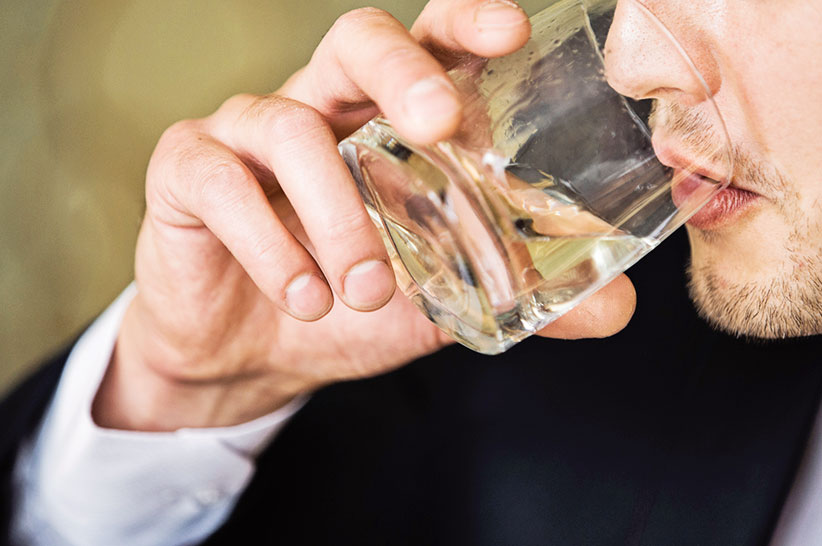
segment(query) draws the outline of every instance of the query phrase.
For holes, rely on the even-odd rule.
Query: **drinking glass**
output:
[[[383,236],[401,289],[427,317],[464,346],[486,354],[497,354],[547,325],[620,274],[667,237],[727,184],[733,169],[727,131],[708,87],[681,45],[640,0],[619,0],[641,18],[645,32],[654,32],[672,58],[668,60],[691,90],[690,105],[699,104],[699,123],[665,128],[676,137],[678,154],[660,159],[654,151],[653,134],[663,124],[674,124],[669,113],[677,107],[661,99],[637,101],[619,94],[608,82],[603,47],[615,13],[616,0],[560,0],[531,18],[532,39],[516,53],[497,59],[468,58],[449,73],[465,102],[462,124],[453,138],[423,147],[405,141],[382,116],[375,118],[339,145],[372,219]],[[712,135],[692,134],[710,126]]]

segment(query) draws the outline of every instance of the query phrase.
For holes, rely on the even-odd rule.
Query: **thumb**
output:
[[[563,339],[601,338],[610,336],[619,332],[627,325],[633,315],[636,305],[636,293],[633,285],[626,275],[622,274],[564,315],[541,330],[536,334],[540,336]]]

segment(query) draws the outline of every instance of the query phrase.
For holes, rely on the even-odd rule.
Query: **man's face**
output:
[[[769,338],[808,335],[822,332],[822,0],[644,0],[645,5],[670,29],[694,61],[726,122],[735,166],[731,188],[719,196],[688,224],[692,249],[691,294],[701,313],[718,327],[737,334]],[[610,79],[618,90],[633,97],[657,99],[656,124],[661,126],[698,127],[706,140],[715,140],[719,130],[704,123],[709,105],[702,90],[692,88],[692,78],[673,68],[662,35],[639,14],[633,0],[621,0],[605,49]],[[683,144],[694,136],[679,135]]]

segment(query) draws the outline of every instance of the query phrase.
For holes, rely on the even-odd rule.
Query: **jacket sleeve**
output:
[[[21,444],[12,471],[13,511],[11,515],[11,535],[18,544],[59,546],[64,545],[123,545],[190,544],[198,542],[213,532],[227,517],[255,471],[255,457],[273,438],[305,401],[298,399],[271,414],[237,426],[211,429],[182,429],[168,433],[124,431],[100,428],[91,419],[91,405],[110,359],[122,317],[136,291],[132,284],[81,337],[71,350],[54,397],[34,434]]]

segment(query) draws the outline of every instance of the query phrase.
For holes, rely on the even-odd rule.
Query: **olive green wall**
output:
[[[43,356],[61,346],[101,311],[132,278],[133,249],[143,209],[143,175],[151,150],[163,129],[178,119],[207,115],[230,95],[243,91],[262,93],[275,89],[288,75],[308,60],[313,49],[338,15],[364,4],[355,0],[5,0],[0,3],[0,309],[0,393]],[[425,0],[375,0],[369,4],[387,9],[409,26]],[[549,0],[522,2],[530,12]]]

